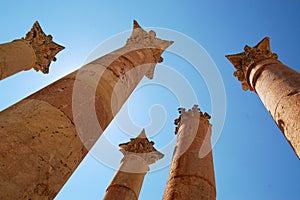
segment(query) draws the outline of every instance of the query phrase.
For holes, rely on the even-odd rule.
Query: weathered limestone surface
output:
[[[300,157],[300,73],[286,66],[277,60],[277,55],[271,52],[269,38],[265,38],[258,44],[252,48],[248,46],[245,47],[245,52],[238,54],[226,56],[232,63],[237,70],[235,74],[242,83],[244,91],[245,90],[249,89],[256,92],[280,129],[285,136],[287,140],[291,145],[299,159]]]
[[[146,137],[144,129],[141,134],[136,138],[132,139],[129,143],[120,144],[121,150],[125,157],[122,159],[120,167],[106,191],[105,197],[102,199],[107,200],[137,200],[143,183],[144,177],[149,170],[148,164],[149,165],[164,157],[164,155],[159,152],[153,147],[154,143],[149,141]]]
[[[30,96],[24,100],[0,113],[0,134],[4,139],[0,140],[1,163],[0,172],[0,199],[52,199],[58,192],[84,157],[89,149],[103,133],[93,128],[95,123],[99,124],[104,131],[113,118],[113,110],[117,112],[145,74],[151,78],[156,63],[162,61],[161,54],[172,42],[160,40],[155,37],[154,32],[146,33],[135,21],[133,33],[125,46],[84,66],[77,72],[72,73]],[[77,126],[82,120],[88,127]],[[92,114],[96,115],[96,121],[89,120]],[[74,87],[76,87],[77,96],[73,97]],[[95,76],[102,73],[100,80]],[[113,95],[117,95],[117,99],[113,100]],[[75,113],[74,104],[78,105]]]
[[[0,199],[53,199],[62,186],[62,180],[66,180],[83,158],[86,153],[86,151],[82,144],[70,119],[59,110],[46,102],[35,100],[24,100],[1,113],[0,118],[0,132],[1,136],[0,157],[1,162],[0,169]]]
[[[199,153],[201,148],[211,148],[210,140],[211,134],[211,125],[208,120],[211,117],[206,113],[201,113],[197,106],[194,106],[191,110],[185,111],[185,109],[180,108],[180,117],[174,121],[177,126],[175,133],[177,136],[177,143],[175,149],[167,183],[165,190],[163,200],[190,200],[194,199],[201,200],[211,200],[216,199],[216,195],[214,171],[212,151],[202,159]]]
[[[64,49],[64,47],[53,42],[51,35],[45,35],[40,26],[36,21],[31,30],[27,33],[25,38],[20,39],[4,44],[0,44],[0,80],[1,80],[21,71],[28,70],[32,68],[38,71],[40,70],[44,73],[49,73],[49,66],[51,62],[56,60],[55,55],[60,51]]]

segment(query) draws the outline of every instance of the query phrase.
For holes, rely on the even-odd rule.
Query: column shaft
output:
[[[125,156],[122,161],[120,167],[120,168],[116,173],[112,181],[106,191],[105,198],[104,196],[103,200],[137,200],[143,183],[144,177],[149,169],[147,163],[141,158],[137,156]]]
[[[255,90],[258,95],[280,129],[298,156],[300,158],[300,74],[276,60],[271,59],[267,59],[259,62],[251,69],[249,78],[251,85]]]
[[[206,117],[207,115],[203,116],[202,113],[196,113],[200,111],[192,110],[182,112],[180,117],[175,124],[178,124],[177,133],[178,136],[173,158],[163,199],[166,200],[187,200],[194,199],[209,200],[216,199],[216,194],[214,172],[212,152],[202,158],[199,153],[201,148],[211,148],[210,142],[211,130],[211,126]]]
[[[296,71],[288,67],[277,60],[277,55],[271,52],[269,38],[265,38],[253,48],[246,46],[245,48],[245,52],[238,54],[226,56],[232,63],[237,70],[234,75],[242,82],[243,88],[245,90],[249,89],[256,92],[271,115],[275,122],[286,138],[294,150],[299,159],[300,157],[300,74]]]
[[[3,44],[0,44],[0,80],[1,80],[21,71],[30,69],[35,65],[36,57],[35,59],[35,54],[33,48],[24,40],[16,40],[11,42]]]

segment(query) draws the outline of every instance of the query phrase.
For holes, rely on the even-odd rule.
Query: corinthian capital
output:
[[[267,36],[261,41],[256,45],[257,46],[251,47],[247,45],[244,48],[244,52],[238,54],[228,55],[226,57],[234,66],[236,69],[235,73],[234,71],[234,76],[236,76],[241,83],[244,90],[249,90],[247,89],[253,90],[249,84],[247,79],[247,72],[248,70],[253,64],[265,59],[276,59],[278,58],[277,54],[273,53],[272,52],[270,48],[270,40]]]
[[[60,51],[64,49],[64,47],[52,41],[52,36],[50,35],[46,35],[41,28],[38,22],[35,22],[31,30],[27,33],[25,38],[21,38],[23,39],[28,43],[29,43],[34,50],[36,58],[36,61],[34,66],[32,67],[37,71],[42,71],[43,73],[47,73],[49,72],[49,68],[51,61],[56,61],[55,55]]]
[[[146,136],[145,133],[144,129],[137,138],[131,138],[129,142],[125,143],[119,145],[121,149],[119,150],[125,155],[123,156],[127,155],[134,154],[141,157],[149,164],[151,164],[162,158],[163,158],[164,154],[161,153],[154,148],[154,142],[152,141],[150,142]]]

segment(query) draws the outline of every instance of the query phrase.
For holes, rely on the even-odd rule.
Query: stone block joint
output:
[[[156,150],[153,146],[154,142],[147,139],[144,129],[136,138],[131,138],[129,142],[120,144],[120,150],[124,155],[119,168],[107,189],[103,200],[117,200],[138,199],[139,194],[143,183],[144,177],[149,170],[148,165],[152,164],[163,157],[164,155]]]

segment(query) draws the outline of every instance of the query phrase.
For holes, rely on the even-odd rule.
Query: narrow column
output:
[[[41,71],[44,73],[49,73],[49,66],[51,62],[56,60],[55,55],[60,51],[64,49],[64,47],[57,44],[52,41],[52,35],[45,35],[38,22],[35,22],[31,30],[27,33],[25,38],[19,39],[13,41],[8,43],[0,44],[0,80],[4,79],[21,71],[28,70],[33,68],[37,71]]]
[[[105,195],[104,200],[137,200],[143,183],[144,177],[149,170],[148,165],[155,163],[159,159],[163,158],[164,155],[156,150],[153,146],[154,142],[148,140],[143,130],[137,138],[131,139],[131,141],[120,145],[121,149],[120,151],[125,155],[121,162],[120,167],[106,191]]]
[[[157,39],[153,31],[146,32],[134,20],[134,29],[125,46],[84,66],[80,70],[70,74],[0,113],[0,133],[1,137],[0,144],[0,199],[53,199],[92,146],[103,132],[94,127],[100,126],[104,131],[113,118],[113,113],[118,111],[140,81],[145,75],[152,79],[155,64],[162,61],[161,54],[172,42]]]
[[[192,109],[186,110],[182,108],[179,109],[180,117],[174,121],[177,126],[175,132],[177,135],[177,143],[174,151],[173,160],[170,168],[169,175],[163,198],[165,200],[189,200],[193,199],[204,200],[212,200],[216,199],[216,193],[213,160],[212,152],[211,152],[203,157],[200,153],[201,148],[211,148],[211,144],[210,140],[211,136],[211,125],[208,121],[210,117],[207,113],[202,113],[196,104]]]
[[[269,38],[265,37],[262,41],[252,48],[246,45],[243,52],[238,54],[226,56],[236,69],[234,74],[242,84],[242,88],[245,90],[250,90],[256,92],[271,115],[279,128],[285,136],[299,158],[300,158],[300,74],[296,71],[288,67],[277,60],[277,55],[271,52]]]

